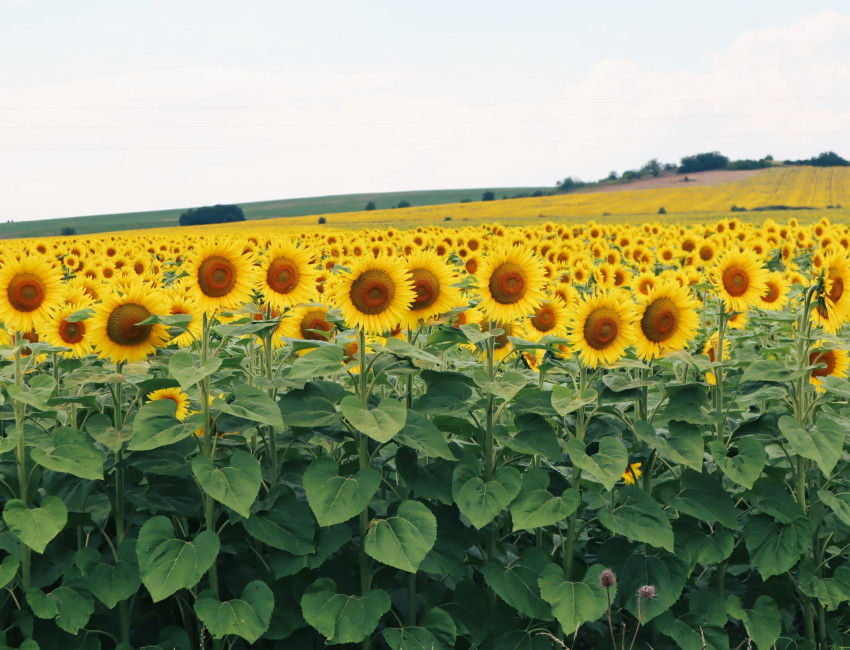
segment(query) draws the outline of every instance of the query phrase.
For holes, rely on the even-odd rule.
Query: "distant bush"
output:
[[[556,192],[562,193],[577,190],[588,184],[576,178],[568,176],[564,180],[556,182]]]
[[[636,180],[641,178],[640,172],[633,170],[627,170],[622,174],[621,179],[625,181],[629,181]]]
[[[321,224],[326,224],[326,218],[323,216],[322,216],[318,218],[318,224],[323,225]]]
[[[754,170],[767,168],[772,166],[771,162],[766,159],[757,160],[745,159],[731,161],[726,169],[733,170]]]
[[[827,152],[823,152],[816,157],[813,157],[809,159],[792,161],[793,160],[786,160],[785,165],[806,165],[822,167],[842,166],[850,166],[850,163],[834,152],[829,151]]]
[[[70,226],[66,226],[61,228],[60,232],[60,236],[73,236],[77,234],[76,228]]]
[[[658,213],[659,214],[667,214],[667,212],[666,210],[663,206],[659,208]]]
[[[536,190],[531,196],[536,198],[537,197],[547,196],[546,195],[542,190]]]
[[[493,201],[495,200],[495,196],[494,192],[490,191],[485,191],[482,196],[482,201]]]
[[[411,207],[411,205],[409,201],[403,200],[404,201],[400,201],[396,207],[399,208],[407,208]]]
[[[226,205],[218,204],[213,206],[209,206],[191,209],[182,213],[179,218],[179,225],[183,226],[198,225],[245,221],[245,217],[241,208],[237,205]]]
[[[452,221],[452,217],[450,216],[446,216],[444,219],[444,221]]]
[[[464,198],[462,199],[461,199],[460,203],[471,203],[472,201],[472,199],[468,198]]]
[[[747,208],[742,206],[732,205],[730,209],[731,212],[742,212],[747,211]]]
[[[715,152],[704,153],[683,157],[678,170],[679,173],[696,173],[696,172],[726,169],[729,164],[729,158],[715,151]]]
[[[374,201],[370,200],[371,201],[368,201],[364,208],[365,211],[372,211],[376,209],[376,205]]]

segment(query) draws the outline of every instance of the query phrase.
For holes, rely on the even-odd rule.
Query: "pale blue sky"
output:
[[[654,156],[673,163],[686,154],[718,149],[731,156],[797,158],[832,149],[850,156],[850,6],[838,1],[596,2],[260,2],[0,0],[0,219],[26,219],[340,193],[454,187],[549,185],[569,174],[589,180],[637,166]]]

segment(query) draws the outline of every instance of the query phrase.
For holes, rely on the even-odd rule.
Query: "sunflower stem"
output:
[[[19,436],[16,451],[16,455],[19,484],[19,498],[28,508],[28,479],[26,469],[26,463],[24,433],[24,420],[26,405],[18,400],[13,400],[13,406],[16,426]],[[15,332],[14,376],[15,384],[20,391],[23,385],[23,377],[20,346],[23,338],[20,332]],[[25,593],[30,585],[30,575],[31,553],[30,548],[22,542],[21,544],[22,550],[21,566],[22,576],[22,588]]]
[[[359,550],[361,595],[368,593],[371,588],[371,565],[369,556],[365,553],[365,540],[368,528],[369,518],[368,504],[359,514],[359,526],[361,542]],[[368,392],[366,356],[366,342],[365,333],[362,328],[358,328],[358,343],[359,373],[358,382],[362,408],[368,409],[369,396]],[[361,470],[371,466],[368,450],[368,438],[362,433],[358,431],[355,435],[357,436],[359,465]],[[371,646],[371,639],[367,637],[362,643],[363,650],[369,650]]]
[[[268,431],[269,435],[266,443],[268,452],[269,476],[270,488],[276,487],[279,479],[279,470],[276,440],[276,432],[274,426],[269,426]],[[274,330],[264,333],[263,357],[265,377],[271,382],[273,375],[273,351],[272,346]],[[271,399],[275,400],[275,389],[272,387],[268,387],[268,394]],[[271,307],[269,306],[266,314],[267,318],[271,319]]]
[[[213,442],[210,424],[209,399],[210,391],[209,376],[205,376],[198,384],[199,388],[203,426],[204,455],[213,460],[215,447]],[[200,350],[200,362],[202,367],[207,363],[209,352],[209,342],[211,331],[210,321],[205,311],[202,318],[202,332]],[[206,530],[216,533],[215,520],[215,506],[213,498],[204,492],[203,500]],[[219,597],[219,587],[217,565],[217,561],[213,561],[208,573],[211,588],[218,599]]]
[[[493,438],[495,406],[495,398],[491,392],[487,400],[483,450],[484,456],[484,479],[486,484],[492,481],[494,474],[494,443]],[[495,381],[495,339],[492,335],[486,339],[486,359],[488,376],[491,383]],[[491,559],[495,554],[497,531],[496,522],[491,522],[487,543],[487,560]],[[496,593],[489,587],[487,593],[487,608],[490,615],[494,612]],[[499,325],[495,322],[490,320],[488,329],[490,333]]]
[[[724,355],[724,342],[727,319],[724,303],[720,300],[718,312],[718,341],[715,358],[716,365],[715,372],[716,384],[715,382],[714,404],[716,419],[716,438],[722,442],[725,426],[723,383],[724,381],[723,361]]]
[[[578,508],[569,518],[566,545],[563,551],[562,563],[567,580],[571,579],[574,562],[574,558],[576,539],[576,522],[581,509],[581,499]],[[576,429],[575,434],[577,439],[583,442],[587,424],[585,406],[580,406],[576,413]],[[587,368],[579,359],[579,395],[583,393],[587,386]],[[580,495],[582,475],[581,469],[574,469],[573,485]]]
[[[125,471],[123,463],[123,450],[119,448],[116,452],[115,465],[115,509],[116,547],[120,547],[125,535],[124,487],[125,479]],[[123,387],[120,381],[115,384],[112,392],[113,402],[113,420],[115,429],[120,432],[123,422]],[[122,600],[119,606],[119,612],[120,634],[122,643],[130,645],[130,613],[127,600]],[[120,375],[123,369],[123,362],[116,362],[116,374]]]

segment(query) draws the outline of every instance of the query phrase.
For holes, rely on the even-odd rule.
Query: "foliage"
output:
[[[245,216],[241,207],[237,205],[228,205],[216,204],[218,205],[189,209],[181,214],[178,221],[180,226],[206,225],[240,221],[245,221]]]
[[[681,159],[677,172],[681,174],[686,174],[713,170],[726,169],[729,164],[729,159],[718,152],[708,152],[690,156],[686,156]]]
[[[845,167],[850,166],[850,162],[835,153],[831,151],[827,151],[809,159],[801,160],[786,160],[785,165],[810,165],[816,167]]]

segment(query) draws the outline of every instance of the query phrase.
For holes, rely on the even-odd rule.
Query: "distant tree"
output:
[[[481,201],[494,201],[495,199],[495,193],[493,192],[488,190],[483,193]]]
[[[468,198],[464,198],[462,199],[461,199],[460,203],[468,203],[472,202],[472,199]]]
[[[179,225],[183,226],[196,225],[202,225],[232,222],[245,221],[245,217],[241,208],[237,205],[226,205],[218,204],[213,206],[209,206],[191,209],[182,213],[179,218]]]
[[[63,226],[60,231],[60,236],[73,236],[77,234],[76,228],[69,226]]]
[[[614,170],[610,171],[606,179],[605,180],[611,181],[615,181],[619,179],[619,177],[618,173]]]
[[[850,166],[850,162],[849,162],[834,152],[828,151],[820,154],[815,158],[810,159],[813,166],[821,166],[825,167],[830,166]]]
[[[661,166],[657,158],[653,158],[643,165],[640,171],[641,175],[650,174],[654,177],[658,177],[661,171]]]
[[[364,209],[366,211],[372,211],[376,209],[376,205],[374,201],[370,200],[371,201],[368,201]]]
[[[667,214],[667,212],[666,210],[663,206],[659,208],[658,213],[659,214]]]
[[[326,224],[326,218],[323,216],[322,216],[318,218],[318,224]]]
[[[398,203],[397,208],[407,208],[411,207],[411,205],[409,201],[403,200]]]
[[[718,152],[701,153],[691,156],[682,157],[678,172],[685,174],[706,171],[724,169],[729,165],[729,159]]]
[[[547,195],[541,190],[537,190],[530,196],[535,197],[541,197]]]
[[[446,216],[444,219],[444,221],[452,221],[452,217],[450,216]]]
[[[561,193],[577,190],[586,185],[586,183],[577,178],[569,176],[563,180],[556,183],[556,192]]]
[[[622,180],[627,181],[637,180],[642,177],[639,171],[631,170],[626,170],[622,175]]]

